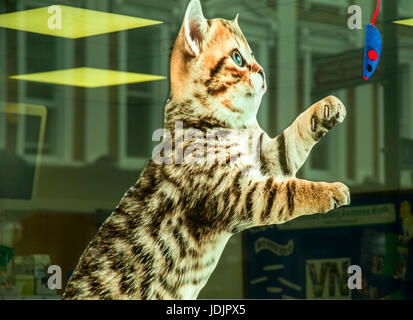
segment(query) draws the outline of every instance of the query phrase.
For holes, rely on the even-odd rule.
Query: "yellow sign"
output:
[[[18,75],[11,76],[12,79],[15,79],[31,81],[74,86],[92,88],[140,82],[159,80],[165,79],[167,77],[162,76],[147,74],[124,72],[119,71],[84,67],[81,68],[67,69],[48,72]]]
[[[0,27],[37,33],[73,39],[108,33],[136,28],[158,24],[162,24],[162,21],[153,20],[117,14],[62,5],[57,6],[45,7],[9,13],[0,15]]]
[[[394,23],[407,26],[413,26],[413,18],[408,19],[398,20],[394,21]]]

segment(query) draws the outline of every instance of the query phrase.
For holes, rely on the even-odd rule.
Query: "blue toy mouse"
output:
[[[376,69],[380,58],[382,47],[382,38],[380,33],[374,25],[379,9],[380,4],[380,0],[378,0],[378,4],[371,23],[366,25],[365,49],[364,58],[363,75],[363,79],[368,80],[372,76]]]

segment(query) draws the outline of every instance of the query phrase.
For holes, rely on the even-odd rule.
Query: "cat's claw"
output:
[[[329,96],[316,103],[313,115],[311,119],[311,130],[315,139],[318,140],[322,137],[338,123],[342,123],[346,116],[346,110],[343,103],[335,96]]]
[[[321,101],[321,106],[323,106],[324,113],[323,117],[325,121],[333,121],[340,123],[345,119],[346,115],[346,110],[343,103],[336,97],[334,96],[329,96],[327,97]]]
[[[348,187],[342,183],[338,182],[334,183],[332,183],[330,189],[330,202],[329,209],[325,210],[325,212],[332,210],[345,205],[349,205],[351,200],[350,196],[350,192]]]

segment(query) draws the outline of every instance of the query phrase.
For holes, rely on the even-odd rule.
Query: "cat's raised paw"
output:
[[[338,123],[342,123],[346,116],[346,110],[343,103],[335,96],[328,96],[315,104],[314,112],[311,119],[311,130],[314,134],[314,138],[318,141],[322,137]]]
[[[324,99],[321,101],[321,105],[323,105],[323,113],[324,111],[323,117],[324,121],[333,121],[333,120],[339,123],[343,122],[346,116],[346,110],[344,105],[337,97],[333,96],[328,96],[328,97]]]

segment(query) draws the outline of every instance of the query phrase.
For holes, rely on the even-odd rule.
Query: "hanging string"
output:
[[[372,25],[374,26],[376,18],[378,14],[380,5],[380,0],[378,0],[378,3],[375,13],[374,13],[371,25]]]

